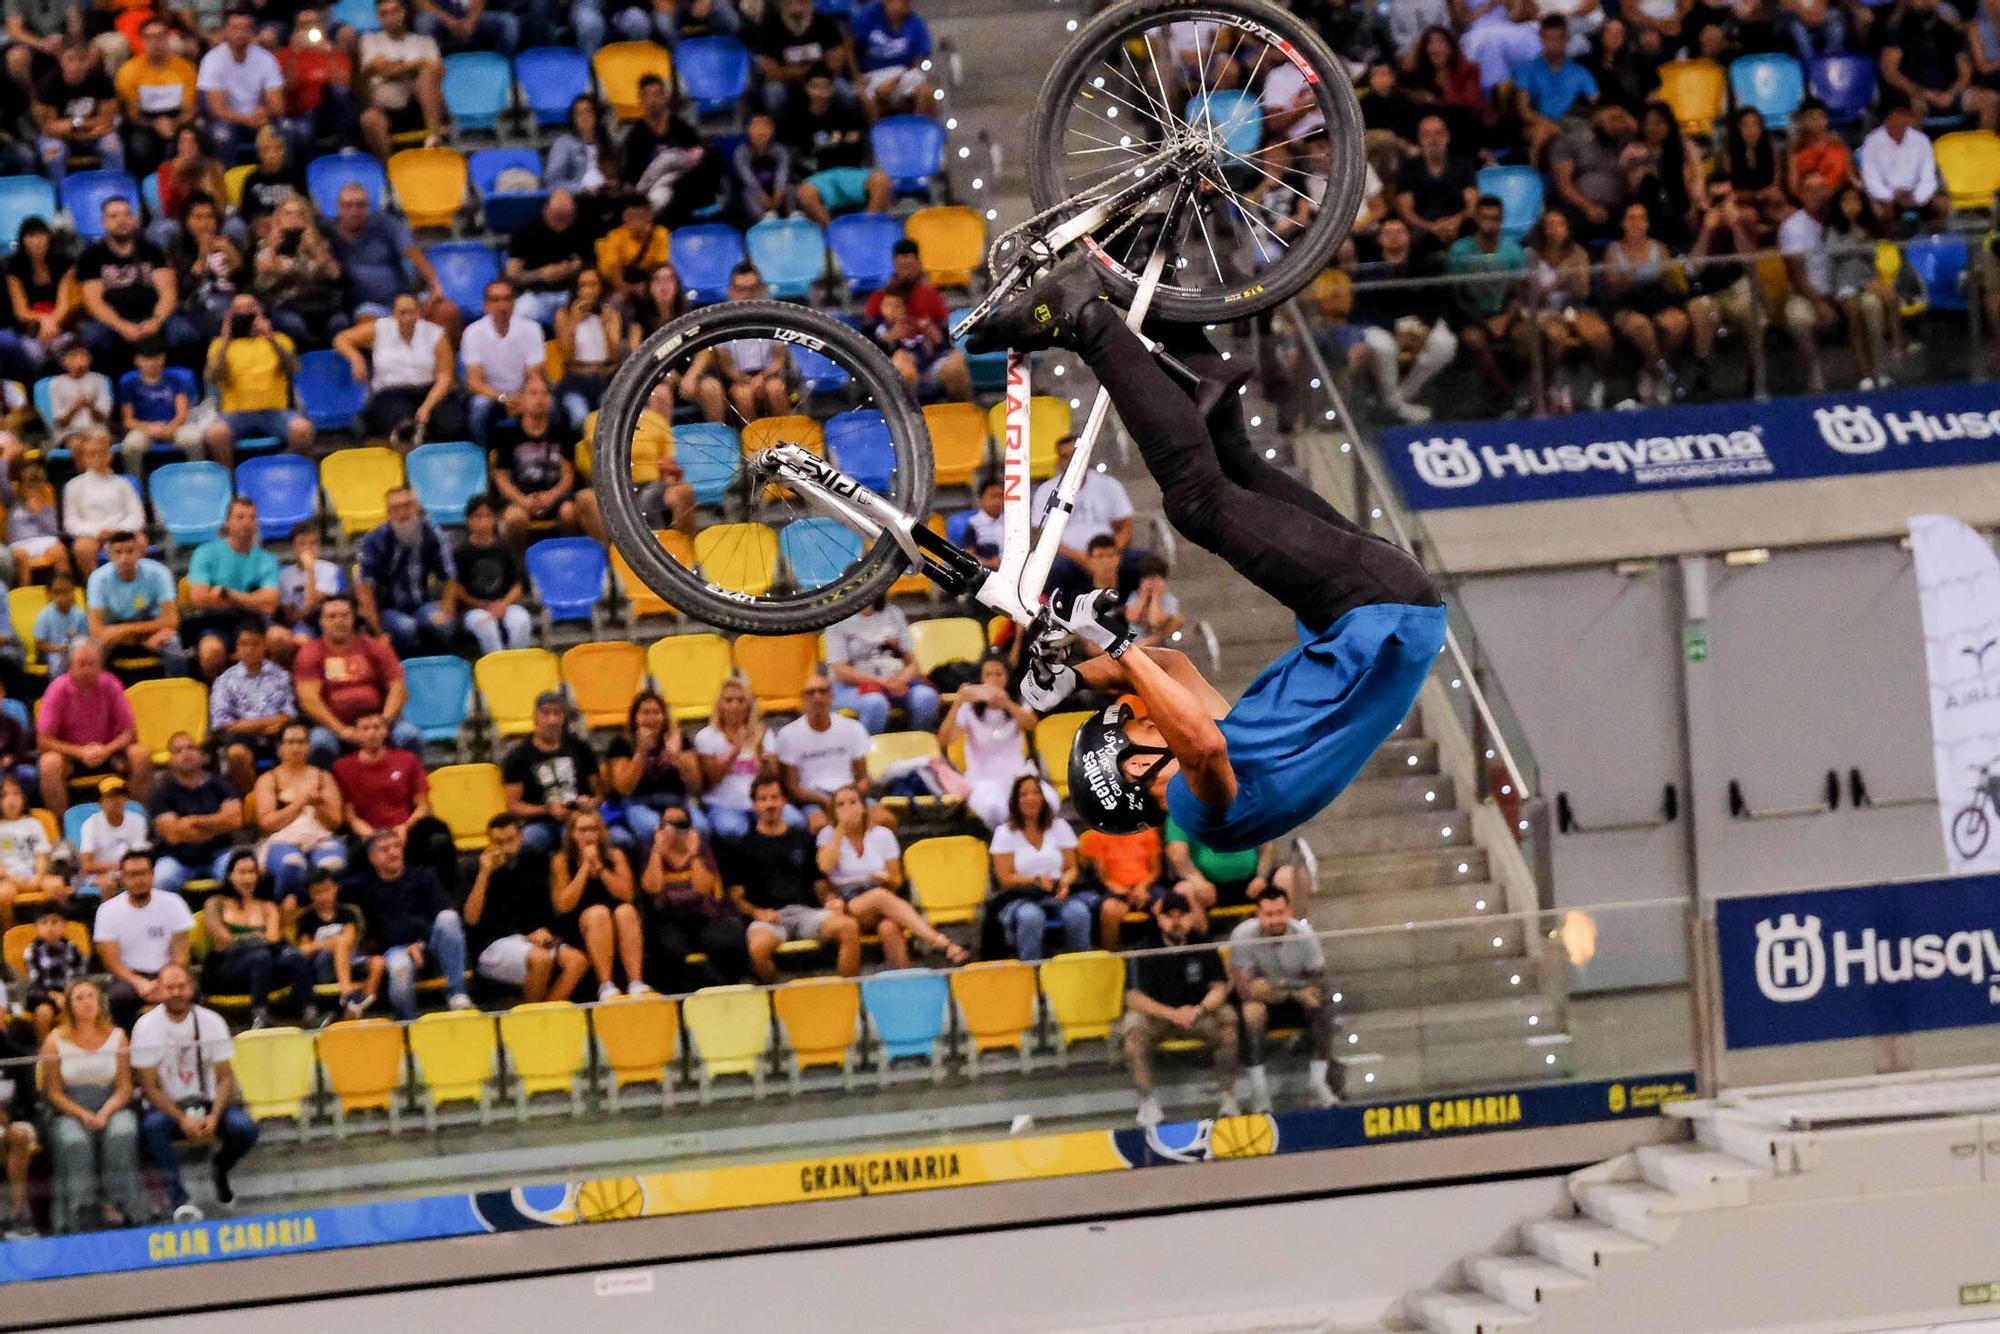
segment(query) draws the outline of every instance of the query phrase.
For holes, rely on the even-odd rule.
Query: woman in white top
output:
[[[834,819],[818,835],[817,863],[853,914],[862,932],[879,934],[886,966],[903,969],[909,965],[908,937],[914,936],[955,966],[967,961],[968,952],[936,930],[900,892],[904,884],[899,845],[893,831],[871,822],[866,804],[857,787],[843,786],[834,793]]]
[[[604,391],[624,350],[623,324],[617,310],[605,302],[604,280],[595,269],[586,268],[577,275],[572,300],[555,314],[555,330],[564,365],[564,375],[557,387],[558,397],[571,422],[580,422],[600,405]]]
[[[717,839],[735,839],[747,833],[754,819],[751,803],[751,784],[763,772],[776,773],[776,760],[770,749],[770,739],[758,706],[740,670],[725,680],[718,693],[709,723],[693,738],[704,790],[703,806]],[[788,825],[803,826],[804,815],[788,804],[785,817]]]
[[[53,849],[44,826],[28,814],[29,805],[23,785],[11,776],[0,782],[0,915],[11,916],[13,902],[19,896],[40,893],[66,903],[72,894],[71,886],[60,877],[49,874],[49,861]]]
[[[1007,823],[995,832],[990,847],[997,890],[995,901],[1008,944],[1023,962],[1037,962],[1046,956],[1045,938],[1048,927],[1054,924],[1062,932],[1062,952],[1089,950],[1097,896],[1074,890],[1079,871],[1076,835],[1044,796],[1042,781],[1031,773],[1015,778],[1009,794]]]
[[[991,651],[981,660],[979,682],[959,689],[957,706],[946,712],[937,734],[940,748],[948,754],[955,739],[964,741],[963,771],[971,787],[967,808],[992,831],[1007,822],[1009,795],[1015,778],[1032,770],[1025,743],[1035,724],[1034,714],[1015,700],[1008,690],[1008,666],[1004,656]],[[1059,799],[1053,787],[1044,784],[1045,800],[1052,808]]]
[[[97,982],[77,978],[66,990],[66,1020],[49,1034],[42,1047],[42,1095],[50,1107],[53,1168],[52,1225],[58,1234],[76,1230],[87,1207],[96,1202],[105,1225],[123,1226],[143,1219],[139,1190],[138,1124],[131,1107],[133,1082],[125,1033],[111,1023]]]
[[[453,392],[457,372],[452,345],[442,326],[421,318],[418,298],[407,293],[397,296],[388,317],[360,322],[336,335],[333,347],[346,358],[355,381],[370,385],[362,416],[370,438],[407,439],[420,434],[428,439],[463,439],[464,417]]]
[[[263,838],[257,850],[262,868],[271,878],[273,897],[281,906],[294,897],[303,905],[309,872],[324,868],[340,874],[346,867],[346,848],[335,832],[344,824],[344,805],[338,787],[330,773],[309,763],[309,729],[304,723],[287,724],[280,733],[277,764],[259,777],[252,793],[258,832]]]

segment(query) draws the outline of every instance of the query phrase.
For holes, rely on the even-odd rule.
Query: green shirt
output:
[[[1491,282],[1465,284],[1460,297],[1482,316],[1498,316],[1506,309],[1511,288],[1527,269],[1526,255],[1517,243],[1503,236],[1491,253],[1482,250],[1473,236],[1462,236],[1453,242],[1447,253],[1444,270],[1447,275],[1496,274]]]
[[[1196,841],[1170,817],[1165,826],[1166,843],[1182,843],[1187,846],[1190,859],[1196,870],[1213,883],[1220,885],[1247,881],[1255,876],[1260,858],[1260,851],[1254,848],[1243,852],[1226,853],[1213,850]]]
[[[190,561],[188,575],[190,583],[219,588],[241,593],[248,593],[277,588],[280,569],[275,556],[255,543],[248,553],[239,553],[223,538],[217,538],[198,546]]]

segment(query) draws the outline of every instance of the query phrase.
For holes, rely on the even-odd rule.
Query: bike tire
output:
[[[892,493],[885,498],[906,514],[927,515],[933,489],[934,467],[928,434],[907,388],[886,357],[858,332],[820,312],[781,301],[743,301],[712,306],[681,317],[662,327],[624,361],[606,391],[592,448],[594,488],[608,535],[636,576],[681,613],[716,627],[743,632],[777,634],[815,631],[839,621],[883,593],[909,565],[902,550],[886,532],[835,580],[798,596],[775,599],[720,589],[670,556],[645,521],[632,486],[614,484],[631,476],[632,443],[649,396],[673,367],[667,362],[676,352],[745,337],[776,337],[820,351],[832,347],[845,358],[843,365],[873,400],[887,427],[895,457]]]
[[[1037,212],[1062,204],[1066,194],[1060,167],[1065,151],[1061,113],[1077,95],[1088,72],[1116,42],[1157,23],[1216,19],[1253,24],[1289,46],[1289,54],[1313,84],[1329,138],[1335,146],[1335,169],[1308,229],[1278,262],[1241,290],[1177,291],[1165,283],[1156,290],[1150,314],[1175,323],[1228,323],[1268,310],[1304,290],[1325,267],[1347,236],[1360,207],[1366,172],[1361,111],[1347,70],[1312,27],[1288,11],[1263,0],[1129,0],[1106,9],[1079,29],[1046,77],[1029,122],[1030,192]],[[1108,291],[1121,303],[1129,300],[1137,288],[1135,277],[1092,246]]]
[[[1962,810],[1954,818],[1951,830],[1954,846],[1961,856],[1967,860],[1975,859],[1985,850],[1990,834],[1990,822],[1985,812],[1975,804]]]

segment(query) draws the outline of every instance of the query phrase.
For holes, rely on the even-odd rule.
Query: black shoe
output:
[[[233,1203],[235,1197],[228,1173],[219,1163],[211,1166],[211,1176],[217,1201],[225,1206]]]
[[[1093,302],[1104,300],[1098,267],[1086,254],[1074,255],[1036,281],[1030,288],[999,305],[966,337],[966,351],[973,353],[1013,350],[1030,351],[1055,346],[1075,348],[1080,321]]]

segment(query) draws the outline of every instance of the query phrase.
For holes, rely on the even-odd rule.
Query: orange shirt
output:
[[[1829,187],[1837,187],[1847,182],[1853,175],[1852,156],[1847,146],[1830,134],[1818,143],[1794,148],[1792,154],[1801,177],[1819,176]]]
[[[1150,886],[1159,876],[1163,846],[1160,831],[1156,829],[1145,829],[1131,834],[1113,835],[1094,830],[1086,831],[1079,840],[1079,855],[1093,865],[1108,885],[1126,889]]]

